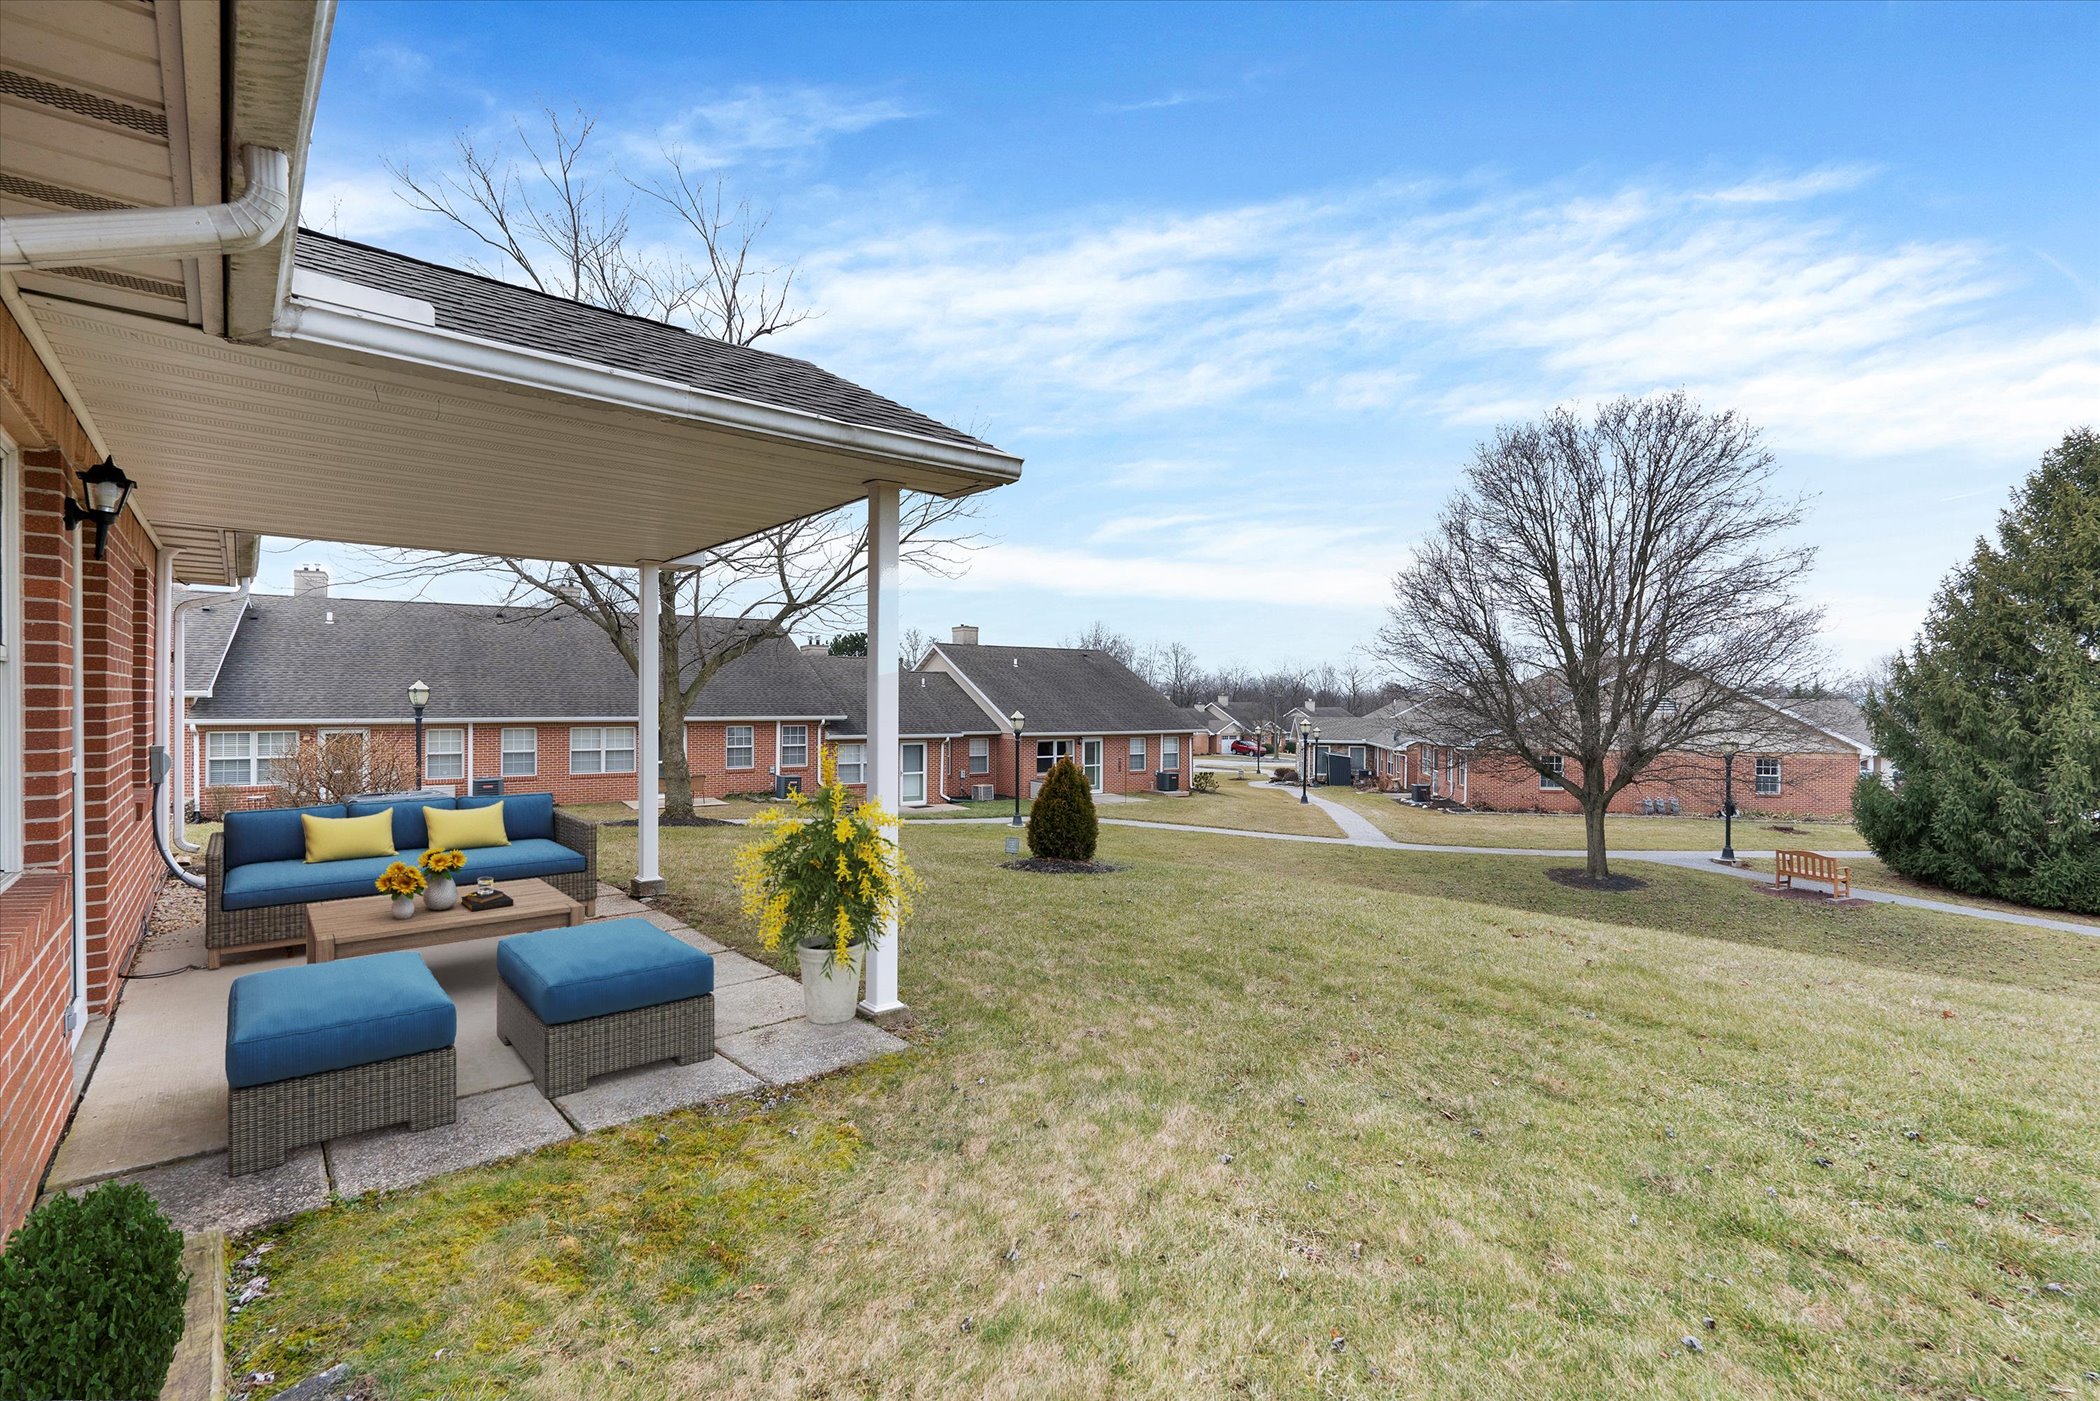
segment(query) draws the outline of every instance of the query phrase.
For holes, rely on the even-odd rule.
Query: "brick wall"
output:
[[[0,1238],[19,1224],[34,1201],[36,1190],[71,1104],[70,1046],[61,1020],[70,995],[68,961],[70,886],[68,877],[58,872],[30,872],[0,891]]]
[[[1856,751],[1796,752],[1762,756],[1780,760],[1779,791],[1773,795],[1756,792],[1756,755],[1741,753],[1735,760],[1734,797],[1740,811],[1755,815],[1849,818],[1852,795],[1859,769]],[[1683,812],[1706,815],[1720,811],[1724,788],[1721,760],[1704,755],[1664,755],[1612,801],[1611,812],[1638,814],[1643,800],[1676,800]],[[1580,812],[1576,798],[1557,786],[1542,790],[1537,772],[1508,758],[1475,754],[1469,766],[1466,785],[1472,805],[1500,811]],[[1580,767],[1570,762],[1565,770],[1570,778],[1580,778]]]

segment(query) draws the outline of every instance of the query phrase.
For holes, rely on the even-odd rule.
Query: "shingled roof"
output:
[[[184,695],[193,697],[210,696],[247,600],[245,596],[229,592],[223,599],[192,608],[182,615],[184,638]]]
[[[1002,730],[950,675],[936,672],[905,671],[899,678],[899,734],[905,737],[929,737],[996,734]],[[846,656],[810,655],[807,659],[824,679],[844,719],[827,726],[827,735],[845,738],[860,738],[866,735],[866,658]]]
[[[609,310],[302,228],[294,250],[297,267],[431,304],[439,329],[565,356],[718,394],[855,425],[973,447],[990,445],[800,359],[725,343],[664,323]]]
[[[617,650],[593,621],[573,613],[500,606],[304,595],[295,597],[256,595],[242,618],[210,696],[194,703],[197,720],[306,722],[407,720],[412,717],[405,688],[419,678],[433,689],[427,719],[603,720],[632,718],[636,707],[636,679]],[[722,668],[690,711],[694,718],[827,718],[840,713],[829,689],[791,640],[774,639]],[[698,626],[738,627],[733,620],[703,619]]]
[[[1192,726],[1181,711],[1138,675],[1105,652],[1072,648],[1022,647],[951,643],[936,644],[935,652],[990,700],[1000,715],[1023,712],[1026,732],[1037,735],[1083,735],[1188,733]]]

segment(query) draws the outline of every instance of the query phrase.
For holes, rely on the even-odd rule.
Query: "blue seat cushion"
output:
[[[394,952],[328,963],[286,967],[243,975],[229,989],[225,1060],[228,1085],[239,1089],[451,1047],[456,1035],[456,1008],[416,952]]]
[[[305,839],[301,814],[325,818],[340,818],[350,815],[344,804],[331,804],[299,808],[232,810],[223,817],[223,854],[225,864],[229,869],[254,863],[305,859]]]
[[[498,796],[472,796],[459,799],[456,806],[461,809],[476,809],[503,803],[505,835],[514,843],[524,839],[552,839],[554,801],[551,793],[523,793]]]
[[[545,1025],[561,1024],[712,994],[714,978],[713,959],[641,918],[634,918],[526,933],[501,940],[497,948],[497,968],[503,980]]]
[[[375,895],[375,881],[395,859],[414,866],[423,854],[422,849],[403,849],[395,856],[315,863],[297,859],[261,862],[226,870],[221,890],[221,907],[227,911],[323,901]],[[496,881],[584,872],[588,863],[583,855],[554,841],[527,839],[505,847],[479,848],[467,852],[467,865],[454,879],[468,884],[485,876]]]
[[[426,849],[428,845],[427,825],[423,815],[425,806],[451,810],[455,805],[455,799],[448,797],[353,801],[348,804],[348,815],[354,817],[368,816],[383,811],[391,811],[393,818],[393,837],[396,848],[401,851]]]

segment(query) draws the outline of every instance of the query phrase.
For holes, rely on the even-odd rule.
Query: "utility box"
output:
[[[803,790],[803,783],[801,775],[775,774],[774,798],[783,800]]]
[[[970,789],[972,801],[983,802],[989,802],[995,799],[995,785],[987,783],[973,784]]]
[[[505,780],[499,776],[492,778],[476,778],[472,784],[472,796],[483,797],[493,796],[500,797],[505,793]]]
[[[1347,753],[1331,753],[1325,754],[1325,782],[1330,786],[1348,787],[1354,783],[1355,766]]]
[[[1411,797],[1417,803],[1427,803],[1431,796],[1431,785],[1424,783],[1416,783],[1411,786]]]
[[[1180,776],[1178,772],[1172,771],[1160,771],[1155,774],[1155,790],[1161,792],[1178,792],[1180,785]]]

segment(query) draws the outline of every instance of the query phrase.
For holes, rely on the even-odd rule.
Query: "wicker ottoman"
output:
[[[644,920],[636,918],[546,930],[507,938],[498,943],[497,1033],[526,1063],[540,1092],[550,1098],[581,1091],[592,1076],[667,1059],[686,1065],[713,1057],[713,959]]]
[[[453,1122],[456,1112],[456,1009],[417,954],[403,951],[341,962],[274,969],[238,977],[229,990],[226,1051],[230,1176],[281,1166],[290,1150],[349,1134],[402,1124],[421,1130]]]

